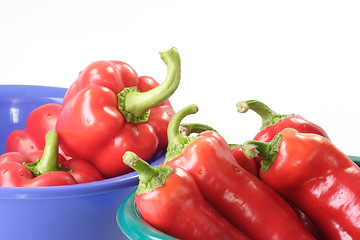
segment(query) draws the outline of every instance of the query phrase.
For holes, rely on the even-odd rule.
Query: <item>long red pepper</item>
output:
[[[168,166],[156,166],[152,167],[132,152],[126,152],[123,157],[124,162],[138,172],[140,181],[136,192],[135,199],[138,209],[145,221],[162,232],[177,238],[186,240],[201,239],[207,240],[212,239],[217,239],[230,240],[234,239],[250,240],[247,236],[232,225],[215,210],[204,198],[200,192],[193,178],[187,172],[180,168],[172,168]]]
[[[314,133],[328,138],[327,134],[320,126],[305,119],[299,115],[291,114],[280,114],[272,110],[268,106],[261,102],[256,100],[246,100],[248,101],[237,102],[237,108],[238,112],[243,113],[247,112],[250,109],[260,115],[262,119],[262,125],[260,130],[253,139],[259,141],[267,142],[273,139],[274,136],[282,130],[286,128],[293,128],[300,132],[305,133]]]
[[[315,134],[305,134],[289,128],[282,131],[273,138],[273,140],[267,143],[252,140],[244,143],[243,148],[244,153],[250,158],[259,155],[262,160],[262,168],[260,172],[261,179],[304,212],[314,221],[328,239],[360,239],[360,169],[357,165],[326,138]]]
[[[253,239],[314,239],[312,235],[308,232],[288,203],[273,190],[253,175],[245,170],[237,163],[232,154],[230,147],[220,134],[212,131],[205,131],[194,137],[189,137],[179,133],[178,129],[181,121],[184,117],[190,114],[196,113],[198,109],[196,105],[191,105],[176,113],[171,120],[168,127],[168,134],[169,144],[165,164],[174,168],[179,167],[183,168],[191,174],[195,180],[200,190],[207,200],[225,217],[233,224],[244,232]]]

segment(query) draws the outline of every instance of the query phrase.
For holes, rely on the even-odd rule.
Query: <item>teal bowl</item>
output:
[[[118,225],[121,230],[129,239],[134,240],[148,239],[155,240],[176,240],[177,238],[172,237],[156,229],[147,223],[141,216],[136,206],[135,200],[135,196],[136,188],[125,198],[118,210],[117,215],[117,221]],[[360,166],[360,156],[349,156],[356,164]]]

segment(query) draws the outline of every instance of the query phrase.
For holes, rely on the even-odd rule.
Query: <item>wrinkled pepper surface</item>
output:
[[[244,143],[243,148],[244,153],[250,158],[258,155],[261,157],[262,168],[260,172],[260,178],[267,184],[281,194],[284,198],[293,203],[301,210],[310,217],[328,239],[360,239],[360,169],[351,159],[342,152],[326,138],[315,134],[300,133],[294,129],[287,128],[283,130],[267,143],[252,140]]]
[[[189,172],[193,177],[205,199],[211,203],[217,211],[218,211],[235,226],[240,229],[252,239],[272,239],[275,235],[277,239],[292,239],[295,235],[297,239],[314,239],[312,235],[308,232],[288,203],[282,198],[276,192],[253,175],[241,167],[234,158],[228,144],[220,134],[212,131],[206,131],[192,137],[188,137],[178,131],[181,120],[186,116],[195,113],[199,110],[196,105],[191,105],[176,113],[169,123],[168,132],[169,143],[164,164],[173,167],[171,168],[179,167]]]
[[[180,81],[180,58],[176,48],[172,48],[167,51],[161,52],[161,57],[167,66],[167,74],[164,82],[159,85],[153,78],[146,76],[139,77],[133,68],[121,61],[100,61],[94,62],[84,69],[65,94],[62,111],[60,112],[56,126],[59,136],[60,145],[64,152],[71,157],[84,159],[93,163],[106,178],[119,176],[132,170],[124,164],[121,158],[126,151],[132,151],[144,160],[148,160],[167,146],[167,138],[166,134],[168,122],[175,113],[168,99],[176,90]]]
[[[186,240],[201,239],[205,240],[214,239],[234,240],[237,239],[251,239],[231,224],[208,203],[200,192],[192,176],[184,170],[180,168],[172,168],[169,166],[156,166],[152,167],[147,163],[131,152],[126,152],[123,158],[125,163],[139,172],[139,184],[136,193],[135,200],[138,210],[145,221],[157,229],[169,235],[177,238]]]
[[[274,136],[282,130],[286,128],[293,128],[302,133],[313,133],[329,138],[326,132],[318,125],[307,120],[300,115],[292,114],[280,114],[275,112],[262,102],[255,100],[249,100],[236,103],[237,108],[238,112],[243,113],[247,112],[250,109],[260,115],[262,119],[262,125],[260,130],[253,139],[259,141],[268,142],[272,140]]]
[[[33,151],[26,155],[18,152],[8,152],[0,156],[0,186],[7,187],[33,187],[52,186],[67,185],[102,180],[103,178],[97,169],[90,163],[84,160],[79,160],[73,159],[67,160],[58,153],[57,135],[55,130],[51,130],[45,135],[46,143],[43,150]]]

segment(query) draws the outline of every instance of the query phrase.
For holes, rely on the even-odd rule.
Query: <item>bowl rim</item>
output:
[[[119,227],[124,234],[130,239],[142,239],[149,238],[147,239],[168,240],[176,240],[177,238],[172,237],[160,231],[153,227],[144,220],[141,215],[136,206],[135,198],[136,188],[128,194],[118,209],[116,218]],[[352,160],[360,167],[360,156],[356,156],[348,155],[348,157]]]

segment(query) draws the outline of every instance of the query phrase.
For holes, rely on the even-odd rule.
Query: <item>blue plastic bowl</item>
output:
[[[136,188],[126,197],[118,210],[117,215],[117,220],[119,227],[129,239],[134,240],[148,239],[157,240],[176,240],[177,238],[172,237],[156,229],[147,223],[142,217],[137,208],[135,200],[135,196]],[[360,157],[356,156],[349,156],[356,164],[360,166]]]
[[[67,186],[45,187],[32,188],[28,187],[0,187],[0,239],[9,240],[65,240],[114,240],[127,239],[117,225],[116,216],[117,211],[124,199],[138,185],[138,176],[136,172],[117,177],[95,182]],[[24,129],[26,118],[33,109],[47,103],[61,103],[66,91],[65,88],[23,85],[0,85],[0,155],[6,151],[6,139],[9,133],[16,129]],[[151,161],[151,165],[159,165],[164,159],[164,154],[159,154]]]

